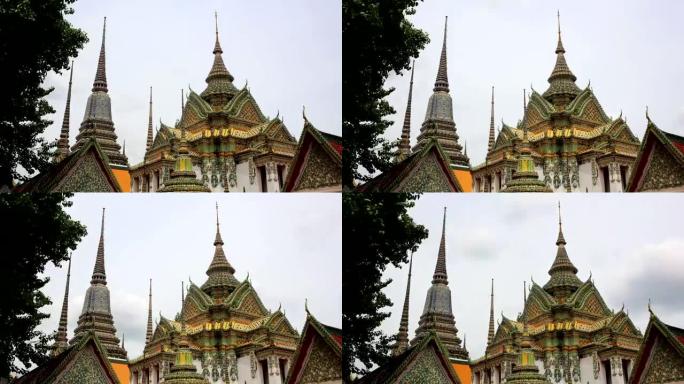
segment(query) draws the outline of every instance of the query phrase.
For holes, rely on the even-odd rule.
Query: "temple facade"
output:
[[[559,228],[556,257],[549,271],[550,279],[543,287],[533,282],[528,296],[525,288],[526,297],[523,310],[516,320],[503,316],[495,333],[494,328],[493,290],[490,312],[489,333],[485,355],[471,363],[473,373],[472,384],[496,384],[508,382],[520,364],[519,356],[526,348],[532,351],[529,357],[546,380],[551,383],[566,384],[582,383],[625,384],[629,373],[633,367],[642,339],[640,331],[636,328],[623,308],[617,312],[608,308],[590,276],[586,281],[581,281],[577,275],[578,270],[571,261],[565,248],[566,244],[559,216]]]
[[[473,168],[473,190],[477,192],[501,192],[513,181],[518,159],[521,155],[524,131],[528,131],[531,156],[534,161],[534,170],[547,187],[556,192],[625,192],[639,148],[639,141],[633,134],[622,115],[615,119],[608,116],[604,111],[590,86],[580,89],[575,82],[577,78],[570,69],[564,56],[566,52],[562,42],[559,22],[555,65],[548,80],[550,86],[541,94],[532,89],[529,101],[525,100],[525,114],[515,127],[503,124],[495,138],[494,119],[494,101],[492,93],[492,108],[489,131],[488,149],[485,161]]]
[[[162,316],[156,326],[152,327],[151,308],[148,313],[147,338],[143,355],[130,361],[131,384],[161,383],[172,372],[177,350],[185,349],[189,352],[187,365],[191,364],[206,381],[213,384],[254,383],[278,383],[284,381],[292,365],[292,358],[299,342],[299,336],[281,310],[270,311],[264,306],[248,277],[240,282],[235,276],[235,270],[226,258],[219,226],[217,210],[217,226],[214,244],[214,255],[207,271],[207,279],[203,284],[197,285],[191,281],[188,290],[183,289],[183,303],[180,312],[173,318]],[[150,309],[152,303],[150,293]]]
[[[280,117],[270,118],[264,115],[246,84],[241,90],[233,84],[234,77],[227,69],[222,57],[223,51],[219,42],[218,25],[216,25],[216,38],[213,51],[214,61],[206,80],[206,88],[199,94],[190,89],[187,99],[181,96],[182,108],[180,120],[173,125],[161,124],[155,135],[152,125],[152,96],[150,91],[150,107],[145,154],[143,162],[131,167],[131,192],[156,192],[162,190],[170,179],[179,150],[182,134],[186,136],[188,154],[195,177],[212,192],[277,192],[283,189],[288,170],[297,148],[297,141],[290,133]]]

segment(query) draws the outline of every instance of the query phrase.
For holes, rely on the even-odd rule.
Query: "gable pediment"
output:
[[[646,167],[646,171],[643,177],[642,190],[656,190],[684,185],[684,169],[660,141],[655,140],[653,149],[651,151]]]
[[[113,184],[118,182],[115,180],[111,180],[105,168],[109,166],[103,162],[104,159],[98,157],[94,148],[91,148],[76,161],[70,168],[66,170],[54,191],[55,192],[115,192],[117,191]]]
[[[448,178],[440,164],[438,157],[434,151],[429,154],[421,158],[409,172],[399,186],[397,192],[450,192],[452,189]]]

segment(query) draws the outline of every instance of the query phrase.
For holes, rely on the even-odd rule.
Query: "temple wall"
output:
[[[236,166],[237,184],[237,188],[236,192],[242,192],[243,190],[247,192],[261,192],[260,183],[260,176],[258,170],[254,178],[254,183],[252,184],[250,183],[249,170],[249,161],[245,161],[237,164]]]
[[[600,178],[597,177],[596,185],[593,184],[592,173],[592,169],[591,162],[586,162],[579,165],[579,185],[578,192],[586,192],[588,188],[588,192],[599,192],[603,191]]]
[[[600,371],[598,375],[598,379],[594,378],[593,365],[593,360],[592,356],[585,356],[580,358],[580,375],[582,383],[599,384],[605,384],[605,374],[599,364]]]

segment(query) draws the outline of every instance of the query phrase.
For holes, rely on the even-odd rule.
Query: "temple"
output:
[[[297,142],[278,115],[273,119],[264,115],[246,84],[241,90],[233,84],[234,78],[224,63],[223,52],[219,39],[218,22],[216,21],[215,43],[213,50],[213,63],[207,76],[205,89],[199,94],[190,89],[187,101],[182,100],[181,118],[173,125],[161,124],[152,138],[152,100],[146,130],[146,149],[143,162],[131,167],[131,190],[135,192],[154,192],[163,190],[172,178],[172,172],[176,170],[176,159],[180,154],[180,145],[184,134],[188,151],[184,155],[187,177],[192,172],[197,180],[212,192],[274,192],[281,191],[297,146]],[[170,191],[184,191],[185,185],[193,192],[196,187],[187,183],[175,184]]]
[[[473,190],[477,192],[503,192],[510,183],[516,184],[514,174],[518,172],[519,157],[526,157],[525,162],[529,163],[530,156],[534,163],[533,171],[544,184],[554,192],[625,192],[639,148],[639,140],[634,136],[621,114],[616,120],[607,116],[590,86],[580,89],[575,82],[577,78],[570,69],[565,58],[565,50],[562,42],[559,17],[555,65],[548,79],[549,87],[541,95],[533,89],[529,101],[525,103],[525,112],[521,121],[514,127],[502,123],[498,135],[494,137],[494,116],[493,99],[489,130],[488,148],[485,162],[473,167]],[[529,141],[524,146],[523,137],[527,135]]]
[[[448,277],[446,267],[446,206],[444,210],[442,231],[435,269],[430,287],[427,293],[423,311],[413,339],[409,342],[409,300],[411,285],[412,255],[409,264],[409,273],[399,329],[395,343],[392,347],[392,355],[387,363],[364,376],[356,382],[360,384],[401,383],[471,383],[471,372],[469,354],[458,336],[452,309],[451,294],[448,284]]]
[[[299,342],[299,336],[281,310],[270,311],[263,305],[248,276],[240,281],[235,276],[236,270],[227,259],[219,226],[217,206],[216,228],[213,257],[206,272],[207,278],[203,284],[198,286],[191,281],[188,290],[182,289],[182,304],[180,312],[174,318],[161,316],[144,348],[143,355],[130,361],[129,366],[133,383],[157,383],[173,376],[179,354],[173,351],[183,350],[184,367],[196,369],[199,376],[209,383],[257,383],[280,382],[286,378],[292,366],[292,358]],[[150,295],[150,309],[153,302]]]
[[[416,145],[410,148],[411,132],[411,109],[415,62],[412,66],[408,98],[402,131],[395,162],[390,169],[376,176],[371,180],[357,188],[361,192],[470,192],[472,188],[472,181],[470,161],[462,145],[460,144],[453,115],[453,104],[449,89],[447,59],[447,17],[445,19],[443,42],[433,93],[429,98],[424,120],[421,126]],[[444,176],[447,172],[451,176]]]
[[[647,126],[641,145],[628,186],[627,191],[632,192],[679,192],[684,191],[684,137],[660,130],[646,112]]]
[[[105,39],[106,25],[106,17],[103,26],[101,46],[92,92],[87,101],[85,113],[74,145],[69,149],[71,89],[73,77],[73,61],[72,64],[65,110],[54,164],[48,169],[15,188],[15,192],[111,192],[130,191],[130,181],[128,161],[118,142],[111,111],[111,100],[108,94],[108,85],[106,75]]]
[[[522,313],[514,320],[503,316],[494,335],[489,338],[484,356],[471,362],[473,375],[472,384],[495,384],[511,382],[521,364],[520,355],[526,353],[548,382],[565,384],[578,383],[602,383],[625,384],[625,374],[631,370],[642,340],[642,336],[623,309],[616,312],[608,308],[590,277],[584,282],[577,275],[578,270],[570,260],[566,247],[567,243],[563,233],[559,207],[559,227],[556,255],[549,272],[550,279],[542,287],[533,281],[528,295],[525,288],[525,301]],[[489,330],[493,330],[493,300],[491,301]],[[525,364],[532,366],[529,361]]]

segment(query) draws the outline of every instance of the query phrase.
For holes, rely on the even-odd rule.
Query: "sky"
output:
[[[126,140],[126,151],[131,165],[141,162],[144,154],[149,112],[149,86],[153,87],[153,121],[156,130],[160,120],[171,126],[180,116],[181,88],[201,93],[206,86],[205,79],[212,65],[215,39],[214,11],[218,11],[218,27],[224,62],[235,79],[234,84],[240,89],[248,82],[249,89],[265,115],[272,118],[279,113],[292,135],[298,139],[303,127],[302,107],[306,106],[307,118],[320,130],[341,136],[341,0],[241,1],[120,0],[114,1],[79,0],[74,4],[75,14],[66,16],[72,25],[86,32],[90,40],[76,58],[72,88],[70,145],[74,144],[94,79],[101,44],[103,17],[107,16],[106,51],[106,71],[113,118],[120,146]],[[59,138],[66,101],[69,73],[65,71],[61,74],[49,73],[43,85],[56,88],[47,98],[57,113],[47,117],[54,122],[43,134],[50,141]]]
[[[561,198],[547,194],[481,196],[475,195],[423,194],[409,213],[416,222],[425,226],[431,233],[414,255],[410,299],[409,338],[414,337],[436,263],[442,226],[443,206],[447,207],[446,230],[446,248],[447,270],[452,297],[452,305],[459,337],[466,338],[471,360],[482,357],[486,343],[489,319],[491,278],[494,279],[494,305],[495,321],[500,322],[502,313],[509,318],[516,318],[523,308],[523,281],[533,281],[542,286],[549,280],[548,271],[556,256],[558,229],[558,201],[561,205],[563,229],[568,256],[578,270],[578,277],[585,282],[590,276],[609,308],[619,311],[623,305],[637,328],[645,333],[649,316],[647,307],[650,298],[654,312],[665,322],[680,327],[684,326],[684,257],[684,235],[681,224],[681,213],[684,209],[684,202],[677,194],[641,195],[628,194],[612,195],[594,195],[590,201],[583,195],[565,195]],[[398,332],[406,288],[408,265],[399,268],[389,267],[382,277],[394,280],[383,290],[393,302],[392,315],[382,323],[381,330],[392,336]]]
[[[115,327],[119,338],[124,334],[129,359],[141,356],[144,344],[147,316],[149,279],[152,279],[153,303],[153,321],[158,323],[160,311],[166,318],[174,318],[181,306],[181,281],[192,281],[200,287],[206,280],[206,271],[213,257],[216,228],[215,205],[218,201],[221,233],[227,259],[235,269],[237,279],[242,282],[248,275],[257,293],[268,310],[274,311],[280,306],[293,327],[301,332],[306,318],[305,299],[311,312],[320,322],[341,328],[341,200],[339,194],[276,195],[240,196],[229,194],[219,196],[179,194],[153,195],[76,194],[72,199],[74,203],[66,212],[87,227],[88,233],[73,251],[68,314],[68,337],[72,338],[94,267],[99,239],[102,207],[106,208],[104,240],[105,244],[105,265]],[[68,262],[58,268],[49,264],[44,274],[51,279],[42,291],[54,302],[43,310],[51,316],[38,327],[42,332],[51,333],[57,329],[63,300]]]
[[[607,115],[616,119],[622,112],[634,134],[641,140],[646,128],[645,108],[648,104],[650,118],[663,130],[684,136],[684,105],[680,96],[684,83],[681,47],[684,43],[684,26],[679,17],[684,11],[684,2],[627,0],[589,1],[496,0],[474,1],[429,0],[419,3],[416,14],[408,17],[414,25],[428,33],[431,40],[416,60],[412,105],[411,144],[415,145],[435,81],[442,44],[444,17],[448,16],[447,54],[450,91],[453,100],[454,116],[460,144],[466,143],[472,167],[483,162],[486,154],[490,119],[491,86],[495,87],[495,128],[500,130],[502,118],[508,125],[515,125],[522,116],[523,90],[532,87],[541,94],[545,91],[556,59],[557,29],[557,10],[560,14],[562,38],[569,67],[577,77],[576,84],[583,90],[589,83]],[[385,132],[385,138],[393,141],[400,137],[408,95],[410,70],[399,75],[392,74],[384,85],[397,88],[387,99],[397,112],[393,117],[394,125]]]

